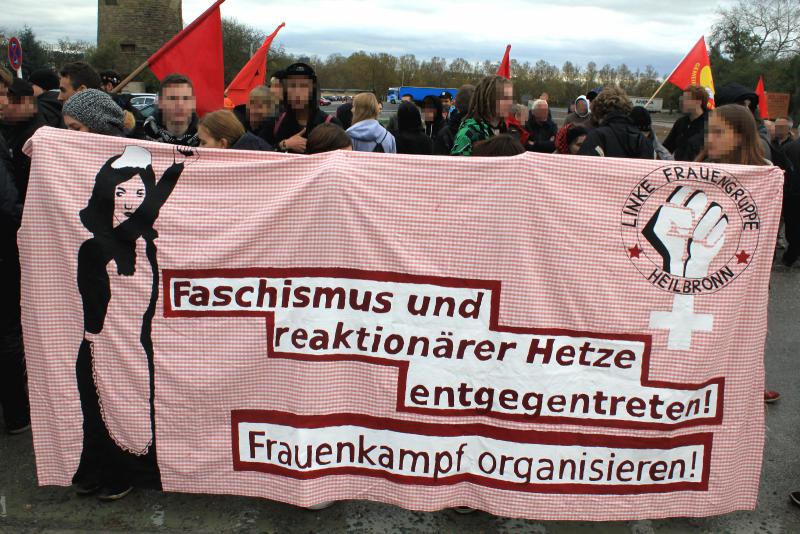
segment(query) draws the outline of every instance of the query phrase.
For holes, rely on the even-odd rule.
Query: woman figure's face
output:
[[[145,186],[140,176],[136,175],[131,179],[116,186],[115,190],[114,207],[114,217],[113,226],[115,227],[129,218],[143,202],[145,195]]]
[[[716,161],[721,161],[736,150],[740,143],[739,137],[730,125],[721,117],[716,113],[712,113],[709,119],[708,129],[706,136],[705,145],[710,159]]]

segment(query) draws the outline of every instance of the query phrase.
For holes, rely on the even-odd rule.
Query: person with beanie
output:
[[[59,78],[55,71],[48,68],[42,68],[32,72],[29,77],[29,82],[32,84],[34,93],[38,101],[38,107],[47,125],[54,127],[63,128],[64,126],[62,119],[62,106],[63,102],[59,100]]]
[[[672,154],[661,144],[652,128],[652,121],[649,110],[642,106],[634,106],[630,114],[630,117],[634,124],[653,144],[656,156],[656,159],[670,161],[674,160]]]
[[[471,98],[475,90],[475,85],[465,84],[458,89],[455,99],[455,105],[449,114],[447,127],[440,130],[434,142],[434,154],[439,155],[450,155],[455,137],[460,127],[462,119],[468,111]]]
[[[397,112],[397,132],[395,135],[396,149],[397,153],[402,154],[433,155],[433,142],[425,133],[421,115],[418,107],[412,102],[402,102],[399,106]]]
[[[67,128],[71,130],[114,136],[124,136],[124,112],[107,93],[96,89],[86,89],[72,95],[64,104],[63,108],[64,122]]]
[[[562,126],[566,126],[568,124],[572,124],[576,126],[580,126],[585,128],[589,128],[593,127],[593,122],[590,107],[590,101],[585,95],[579,95],[574,102],[574,111],[567,115]]]

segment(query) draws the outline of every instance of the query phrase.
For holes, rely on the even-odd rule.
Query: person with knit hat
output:
[[[124,112],[107,93],[96,89],[87,89],[75,93],[65,102],[63,107],[64,123],[69,130],[95,133],[103,135],[124,136]]]

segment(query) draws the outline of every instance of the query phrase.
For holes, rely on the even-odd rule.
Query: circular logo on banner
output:
[[[8,56],[9,62],[11,66],[15,71],[21,68],[22,62],[22,50],[21,45],[19,41],[16,37],[9,38],[8,47]]]
[[[629,194],[622,209],[620,225],[625,254],[645,279],[657,288],[670,293],[692,295],[716,292],[728,286],[749,266],[758,246],[760,227],[760,217],[755,201],[739,179],[727,172],[704,165],[686,163],[659,168],[643,178]]]

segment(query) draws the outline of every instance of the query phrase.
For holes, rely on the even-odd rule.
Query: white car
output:
[[[136,108],[140,109],[149,105],[157,102],[157,94],[149,93],[131,93],[132,97],[130,101],[131,105]]]

